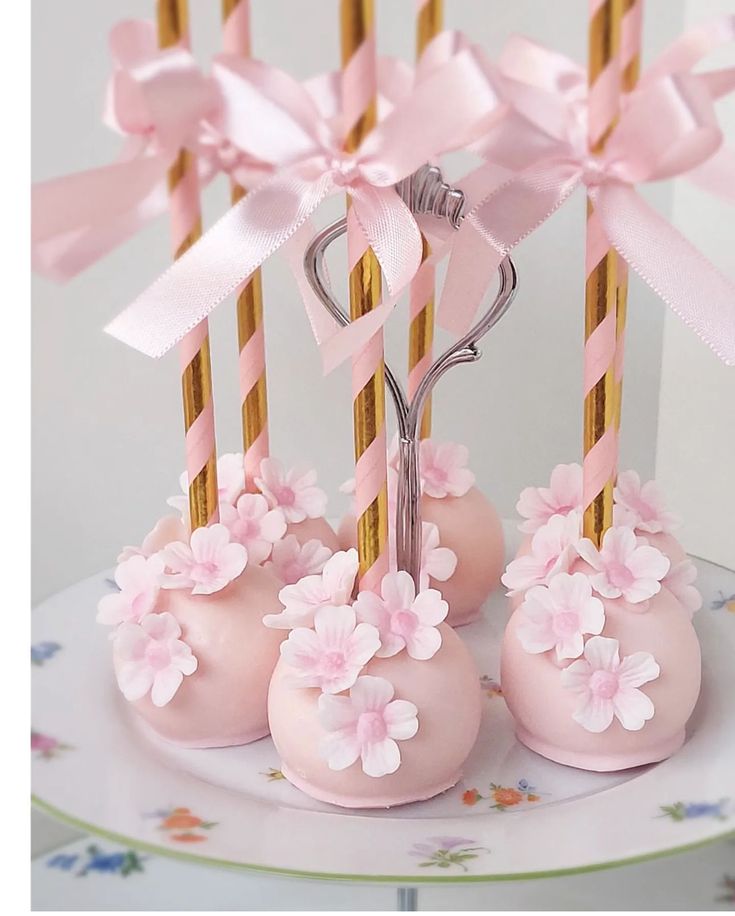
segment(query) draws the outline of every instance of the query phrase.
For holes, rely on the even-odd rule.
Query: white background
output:
[[[120,546],[140,539],[175,488],[184,457],[178,370],[176,356],[151,362],[100,333],[105,323],[168,264],[167,226],[161,222],[64,288],[37,279],[33,299],[33,527],[34,597],[35,601],[111,563]],[[486,342],[484,361],[445,380],[435,407],[435,434],[467,442],[480,484],[507,516],[524,484],[544,482],[554,463],[580,459],[584,204],[580,195],[516,252],[522,288],[512,312]],[[636,278],[632,279],[627,355],[622,462],[648,476],[657,473],[687,523],[682,537],[690,551],[735,567],[735,488],[733,484],[735,371],[724,368]],[[118,0],[114,2],[35,0],[33,7],[33,172],[37,180],[112,161],[120,141],[99,123],[107,68],[106,33],[117,18],[151,16],[153,0]],[[343,508],[334,490],[351,471],[350,383],[346,370],[324,380],[301,307],[282,263],[275,261],[264,270],[272,450],[288,462],[305,458],[317,465],[336,514]],[[487,0],[446,0],[446,25],[461,28],[496,54],[506,36],[518,30],[584,61],[586,0],[491,2]],[[337,1],[254,0],[254,51],[260,56],[303,77],[338,64]],[[733,276],[732,218],[698,192],[680,183],[646,190],[646,197]],[[234,310],[231,303],[219,307],[212,322],[219,450],[240,448]],[[687,25],[718,12],[734,12],[735,4],[718,0],[646,0],[645,59],[649,60]],[[378,29],[381,52],[412,57],[412,1],[378,0]],[[218,1],[191,0],[196,51],[203,58],[219,48]],[[395,366],[405,365],[405,309],[391,321],[388,353]],[[206,213],[209,224],[227,204],[223,185],[207,193]],[[70,833],[46,829],[33,831],[35,849],[50,849]],[[735,129],[732,104],[725,110],[729,128]],[[732,51],[717,58],[718,65],[732,64]]]

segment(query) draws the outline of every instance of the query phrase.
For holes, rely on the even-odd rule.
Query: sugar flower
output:
[[[354,548],[347,551],[338,551],[327,560],[320,574],[305,576],[294,583],[286,586],[279,592],[279,598],[285,609],[279,614],[266,615],[262,620],[267,627],[286,629],[294,627],[308,627],[313,624],[314,614],[318,609],[329,605],[338,607],[350,604],[358,569],[358,555]]]
[[[632,604],[645,602],[660,591],[661,581],[669,571],[670,561],[661,551],[650,545],[642,538],[637,538],[632,529],[625,527],[611,527],[605,534],[599,551],[590,539],[582,539],[577,546],[578,554],[596,570],[590,576],[593,588],[605,598],[621,598]]]
[[[115,634],[114,643],[115,654],[118,660],[117,675],[118,684],[125,698],[130,701],[138,700],[150,692],[153,704],[158,707],[165,706],[173,697],[182,683],[184,676],[193,674],[197,668],[197,661],[188,645],[180,639],[182,629],[171,613],[163,613],[146,615],[139,623],[123,623]]]
[[[227,453],[220,456],[217,461],[218,500],[220,505],[224,504],[233,505],[245,487],[244,464],[244,457],[242,453]],[[184,519],[189,520],[188,479],[187,471],[180,474],[179,483],[183,495],[172,496],[167,500],[168,504],[179,511]]]
[[[577,464],[558,464],[552,472],[549,488],[527,487],[521,493],[516,508],[519,514],[526,519],[519,527],[522,532],[533,533],[555,515],[566,515],[573,511],[581,512],[582,494],[582,467]]]
[[[248,556],[246,549],[241,544],[231,542],[230,533],[224,524],[216,524],[196,529],[192,534],[188,544],[180,541],[170,544],[161,552],[169,573],[162,577],[163,588],[191,588],[194,595],[211,594],[219,591],[240,575],[246,567]]]
[[[116,560],[119,564],[134,556],[149,557],[161,550],[168,544],[174,541],[187,539],[190,535],[187,527],[180,516],[168,515],[160,519],[144,539],[140,547],[132,546],[125,546]]]
[[[449,548],[440,546],[440,536],[438,527],[434,523],[422,522],[422,542],[420,580],[420,590],[428,589],[430,579],[442,582],[447,581],[455,572],[458,560],[456,553]]]
[[[270,556],[273,545],[285,535],[287,526],[283,511],[279,509],[269,509],[266,498],[259,494],[244,493],[238,498],[236,506],[222,505],[220,511],[221,520],[230,532],[231,541],[242,544],[247,550],[249,563],[260,565]]]
[[[441,634],[436,628],[448,615],[448,603],[443,600],[439,591],[432,589],[421,590],[416,596],[413,578],[405,571],[387,573],[382,579],[380,596],[368,590],[359,593],[354,606],[358,620],[371,624],[380,632],[381,647],[376,653],[378,657],[391,657],[405,648],[411,657],[420,660],[430,659],[439,649],[442,642]]]
[[[697,570],[691,559],[686,558],[672,566],[662,581],[662,585],[666,587],[691,615],[701,608],[703,601],[699,590],[693,585],[697,577]]]
[[[616,716],[625,730],[638,731],[654,716],[654,706],[649,697],[637,688],[659,677],[660,668],[650,652],[637,652],[620,660],[618,640],[595,635],[585,644],[584,657],[560,672],[563,686],[579,695],[579,702],[572,718],[589,732],[598,733],[605,731]]]
[[[139,622],[141,618],[153,611],[160,592],[161,580],[164,569],[164,562],[158,554],[149,558],[134,556],[120,563],[115,572],[115,579],[120,591],[102,598],[98,604],[97,622],[109,625],[116,625],[128,622]]]
[[[281,463],[275,459],[269,457],[262,460],[260,467],[260,476],[255,478],[256,484],[268,501],[271,508],[279,507],[283,512],[288,523],[297,523],[309,518],[323,517],[327,507],[327,497],[325,492],[315,485],[317,480],[316,470],[300,467],[285,471]]]
[[[316,611],[314,618],[314,628],[300,627],[291,630],[288,639],[281,644],[280,652],[283,659],[295,673],[293,681],[295,687],[318,687],[325,693],[338,693],[354,685],[363,666],[373,657],[380,646],[380,638],[376,627],[366,623],[357,623],[355,612],[349,606],[335,607],[325,606]]]
[[[567,515],[554,515],[534,533],[529,554],[520,556],[510,562],[501,579],[502,583],[510,590],[510,594],[521,592],[535,585],[548,584],[559,572],[567,572],[576,556],[574,548],[580,537],[581,529],[581,519],[579,513],[572,511]]]
[[[347,697],[321,694],[318,701],[319,721],[327,733],[320,743],[320,752],[332,770],[344,770],[361,758],[363,772],[372,777],[381,777],[395,772],[401,764],[400,751],[396,742],[412,738],[418,731],[417,707],[411,702],[404,700],[394,700],[394,688],[385,678],[364,675],[358,678]]]
[[[652,481],[642,484],[639,476],[633,469],[619,474],[614,491],[614,525],[626,525],[641,533],[669,533],[680,524],[677,516],[666,510],[663,497],[656,482]]]
[[[601,601],[593,595],[589,578],[581,573],[572,574],[560,573],[553,578],[548,586],[535,586],[528,591],[519,610],[522,620],[518,630],[518,637],[525,651],[534,654],[554,649],[558,660],[576,658],[582,654],[585,634],[599,635],[602,631],[605,621],[604,607]]]
[[[264,568],[270,569],[284,584],[294,584],[305,577],[320,574],[333,552],[317,539],[311,539],[302,545],[294,535],[289,535],[274,544],[270,560],[264,564]]]
[[[420,444],[420,466],[423,491],[428,497],[443,498],[447,496],[460,497],[466,494],[474,484],[475,476],[467,466],[468,460],[468,449],[463,445],[451,442],[439,442],[429,439],[423,439]]]

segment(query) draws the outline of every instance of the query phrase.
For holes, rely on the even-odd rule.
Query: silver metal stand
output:
[[[412,887],[399,887],[397,890],[397,911],[401,912],[408,911],[418,911],[418,888]]]
[[[426,372],[410,405],[400,382],[389,366],[385,367],[386,383],[396,410],[399,438],[399,469],[396,520],[396,541],[398,568],[409,572],[419,590],[422,536],[420,504],[419,433],[425,404],[438,380],[453,366],[477,361],[481,355],[477,343],[504,315],[512,303],[517,287],[517,274],[510,258],[506,257],[499,266],[499,287],[494,300],[482,318],[459,340],[438,357]],[[415,214],[431,214],[450,223],[455,230],[461,225],[464,195],[444,183],[438,168],[427,166],[395,187],[397,191]],[[305,253],[304,262],[305,273],[316,295],[333,318],[342,326],[350,324],[350,318],[331,294],[324,264],[324,255],[330,244],[346,232],[346,221],[343,217],[315,236]],[[408,889],[406,893],[415,895],[415,890]]]

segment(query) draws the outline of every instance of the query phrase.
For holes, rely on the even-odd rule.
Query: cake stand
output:
[[[41,809],[75,827],[139,849],[213,865],[310,878],[389,883],[399,887],[399,909],[415,908],[415,889],[420,883],[513,880],[577,873],[627,864],[682,851],[726,836],[735,826],[735,572],[697,560],[704,606],[695,618],[703,653],[703,689],[682,751],[661,764],[613,774],[594,774],[551,763],[518,744],[498,683],[499,644],[507,614],[506,601],[499,591],[487,602],[482,620],[459,631],[477,660],[485,700],[481,733],[460,784],[435,799],[386,811],[347,812],[309,799],[283,780],[277,755],[269,738],[244,747],[206,750],[181,750],[156,738],[134,716],[114,685],[107,629],[94,624],[97,600],[114,586],[107,574],[95,575],[48,599],[33,612],[33,705],[32,762],[33,802]],[[519,542],[513,526],[505,526],[510,550]]]

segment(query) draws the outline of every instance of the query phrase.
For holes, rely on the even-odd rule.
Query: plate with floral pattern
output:
[[[81,829],[140,850],[287,875],[409,884],[424,882],[517,879],[579,872],[618,865],[692,848],[733,832],[735,823],[735,573],[703,561],[696,561],[704,605],[695,618],[704,657],[702,694],[690,724],[686,744],[674,757],[657,765],[613,774],[588,773],[549,762],[517,743],[498,679],[500,638],[507,615],[506,600],[500,590],[487,602],[482,620],[459,631],[477,659],[484,706],[481,735],[458,785],[432,800],[385,811],[348,812],[307,798],[284,779],[273,743],[267,738],[239,748],[184,751],[156,738],[134,717],[114,684],[107,631],[95,624],[97,602],[112,586],[107,574],[98,574],[50,598],[34,611],[32,649],[33,724],[31,742],[34,802],[45,811]],[[515,547],[519,536],[508,526],[508,541]]]

